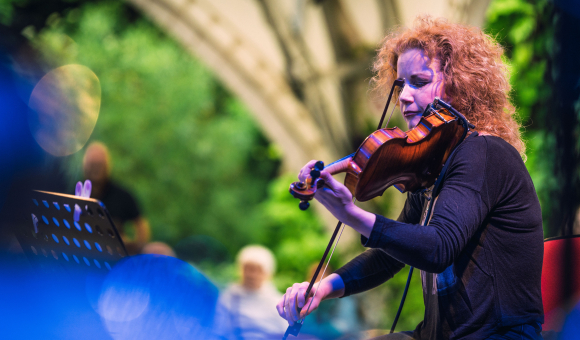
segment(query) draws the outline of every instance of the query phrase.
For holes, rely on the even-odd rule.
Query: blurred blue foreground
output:
[[[8,339],[212,339],[212,326],[218,292],[216,287],[192,266],[176,258],[159,255],[141,255],[127,258],[118,263],[109,273],[104,275],[39,271],[27,263],[24,258],[14,261],[16,257],[12,254],[12,263],[3,263],[0,288],[3,293],[1,297],[0,321],[2,325],[2,338]]]

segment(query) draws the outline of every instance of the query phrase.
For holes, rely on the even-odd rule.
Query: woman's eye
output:
[[[419,88],[424,86],[428,84],[430,82],[420,82],[422,81],[413,83],[413,86]]]

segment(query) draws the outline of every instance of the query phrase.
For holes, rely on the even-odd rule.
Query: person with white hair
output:
[[[276,289],[270,280],[275,271],[275,260],[272,252],[263,246],[255,245],[250,245],[243,248],[237,255],[237,264],[240,271],[240,282],[230,285],[220,296],[217,312],[216,323],[216,331],[221,338],[234,340],[247,339],[280,339],[287,326],[286,322],[279,317],[274,307],[276,303],[282,296]]]

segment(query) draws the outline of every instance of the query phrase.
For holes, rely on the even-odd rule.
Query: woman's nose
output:
[[[399,97],[401,104],[407,105],[411,104],[414,100],[411,91],[412,93],[412,90],[410,86],[405,85],[402,90]]]

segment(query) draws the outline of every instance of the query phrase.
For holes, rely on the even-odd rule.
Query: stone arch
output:
[[[409,25],[417,13],[427,13],[478,26],[482,26],[489,1],[463,0],[292,0],[128,0],[138,9],[174,37],[186,48],[203,61],[248,107],[267,136],[283,150],[283,169],[295,171],[310,159],[335,160],[353,151],[361,137],[361,126],[366,118],[379,115],[368,101],[366,89],[374,50],[387,30],[395,25]]]

